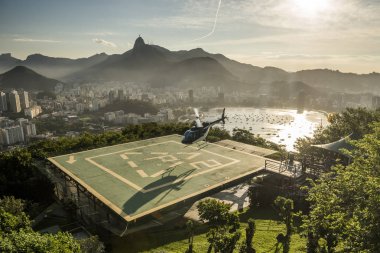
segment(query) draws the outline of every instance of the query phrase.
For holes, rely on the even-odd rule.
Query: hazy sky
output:
[[[85,57],[102,52],[109,54],[122,53],[130,49],[139,34],[149,43],[157,44],[172,50],[190,49],[200,47],[211,53],[221,53],[233,59],[259,66],[276,66],[290,71],[314,68],[325,68],[338,69],[344,72],[368,73],[373,71],[380,72],[380,0],[8,0],[0,0],[0,53],[11,52],[15,57],[23,59],[28,55],[34,53],[41,53],[45,55],[74,58]]]

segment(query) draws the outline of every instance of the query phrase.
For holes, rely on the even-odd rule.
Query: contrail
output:
[[[221,4],[222,0],[219,0],[219,2],[215,17],[214,22],[214,24],[212,30],[207,34],[199,38],[194,39],[189,42],[191,42],[200,40],[210,36],[214,33],[216,27],[218,16],[219,11]]]

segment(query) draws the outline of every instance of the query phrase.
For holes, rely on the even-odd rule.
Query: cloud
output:
[[[117,47],[116,44],[115,44],[112,42],[101,39],[95,38],[93,40],[94,43],[101,44],[105,46],[116,48]]]
[[[59,43],[62,41],[52,40],[37,39],[25,38],[16,38],[14,39],[13,40],[13,41],[20,42],[30,42],[47,43]]]

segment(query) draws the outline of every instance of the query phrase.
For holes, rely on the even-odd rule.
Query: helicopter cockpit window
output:
[[[192,131],[188,130],[187,130],[184,135],[185,139],[192,139],[194,135]]]

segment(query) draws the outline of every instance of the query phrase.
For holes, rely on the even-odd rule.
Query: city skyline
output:
[[[193,0],[179,1],[173,0],[151,1],[103,1],[99,0],[89,1],[32,1],[20,0],[12,1],[0,0],[0,53],[10,53],[15,57],[22,59],[31,54],[38,53],[54,57],[80,58],[103,52],[110,54],[120,54],[132,48],[135,39],[141,34],[147,43],[159,45],[174,51],[179,50],[187,50],[199,47],[211,53],[221,53],[232,59],[257,66],[274,66],[290,71],[305,69],[328,68],[345,72],[365,73],[380,72],[379,28],[380,18],[378,14],[380,10],[380,3],[376,1],[336,0],[305,1],[300,0],[268,1],[235,1],[219,0],[197,1]]]

